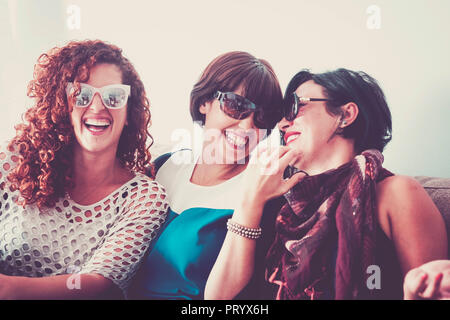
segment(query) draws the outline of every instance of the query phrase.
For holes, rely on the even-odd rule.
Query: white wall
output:
[[[170,135],[177,128],[193,129],[188,109],[190,90],[204,68],[216,55],[233,50],[243,50],[270,61],[279,77],[283,90],[292,76],[302,68],[309,68],[316,72],[342,67],[366,71],[379,81],[386,94],[393,117],[393,139],[385,151],[385,164],[388,169],[400,174],[450,177],[450,60],[450,45],[448,40],[450,0],[370,0],[321,0],[317,1],[287,0],[270,1],[266,0],[191,0],[187,1],[95,0],[42,0],[38,1],[16,0],[0,0],[0,34],[2,44],[0,54],[0,137],[2,141],[14,133],[12,128],[29,102],[25,96],[27,81],[31,79],[34,62],[41,53],[56,45],[62,45],[71,39],[102,39],[120,46],[134,64],[146,86],[151,101],[153,125],[151,131],[159,145],[174,145]],[[66,12],[70,4],[80,9],[80,28],[76,29],[76,14]]]

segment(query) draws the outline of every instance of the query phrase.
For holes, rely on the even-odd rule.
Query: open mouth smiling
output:
[[[235,133],[229,130],[227,130],[224,135],[227,141],[233,148],[238,149],[244,149],[247,145],[249,141],[249,137],[247,136],[242,136]]]
[[[93,133],[101,133],[108,129],[111,125],[111,123],[112,123],[110,119],[98,119],[88,118],[84,120],[83,119],[83,123],[88,130]]]
[[[300,132],[289,132],[285,134],[284,137],[285,144],[287,145],[298,138],[301,134]]]

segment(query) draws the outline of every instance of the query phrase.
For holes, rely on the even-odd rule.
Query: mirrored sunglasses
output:
[[[131,88],[129,85],[119,84],[114,84],[106,86],[99,88],[94,87],[84,83],[80,83],[80,89],[78,93],[73,96],[74,100],[74,106],[82,108],[88,107],[91,103],[96,93],[99,93],[102,101],[105,106],[110,109],[119,109],[125,106],[130,95]],[[66,90],[67,97],[70,99],[72,94],[75,92],[75,85],[70,81],[67,85]]]

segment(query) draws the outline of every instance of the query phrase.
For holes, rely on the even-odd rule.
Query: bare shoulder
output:
[[[378,219],[381,227],[388,237],[391,238],[393,220],[400,221],[398,220],[410,221],[419,215],[426,214],[431,210],[433,211],[437,210],[433,202],[419,182],[412,177],[401,175],[395,175],[385,179],[377,184],[377,190],[376,188],[377,197]]]
[[[409,197],[418,193],[426,193],[425,191],[419,182],[413,178],[409,176],[399,175],[395,175],[386,178],[377,184],[377,194],[384,197],[393,197],[398,199],[400,197]]]
[[[428,261],[440,259],[445,259],[447,254],[447,236],[445,227],[445,223],[441,214],[432,200],[420,183],[411,177],[403,176],[392,176],[378,183],[377,188],[377,211],[379,223],[384,232],[394,243],[401,267],[404,275],[411,269],[421,265]]]

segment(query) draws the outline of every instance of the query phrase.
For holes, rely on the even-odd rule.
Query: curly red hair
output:
[[[116,46],[97,40],[89,41],[71,42],[63,47],[57,47],[40,56],[35,67],[33,78],[28,84],[27,95],[35,100],[35,104],[24,113],[24,122],[15,126],[16,135],[9,144],[9,148],[15,147],[20,154],[18,164],[8,177],[13,189],[20,190],[22,205],[36,203],[39,208],[52,207],[60,197],[64,197],[67,189],[73,187],[72,167],[73,149],[75,138],[73,128],[70,121],[71,108],[68,103],[65,89],[68,82],[80,83],[88,81],[91,68],[96,64],[109,63],[118,66],[122,73],[122,83],[131,86],[131,93],[128,102],[127,115],[128,125],[124,127],[120,139],[116,156],[125,168],[139,172],[144,172],[151,159],[149,149],[153,143],[153,139],[148,130],[151,120],[149,104],[142,81],[131,63],[122,54],[122,50]],[[151,139],[147,146],[147,138]]]

